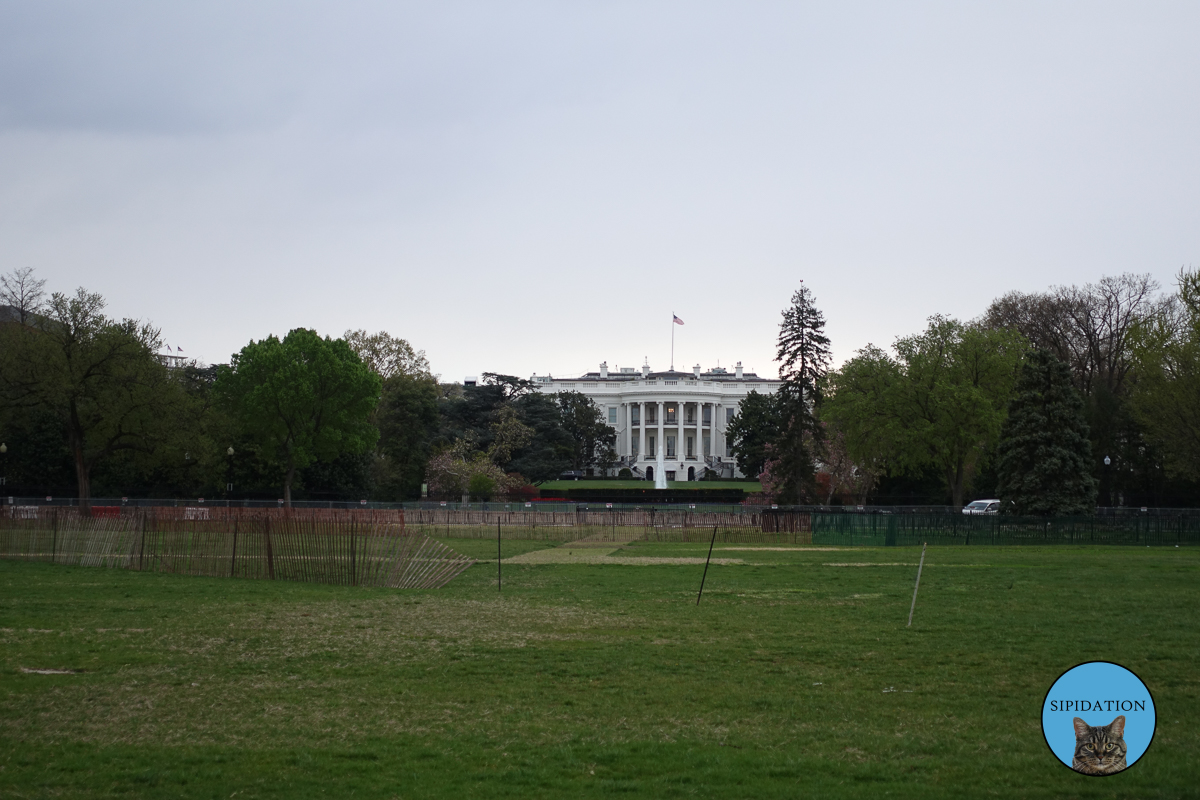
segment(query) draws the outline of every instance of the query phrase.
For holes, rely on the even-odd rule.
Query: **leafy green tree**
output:
[[[0,442],[6,444],[7,454],[0,454],[0,475],[6,478],[5,490],[8,494],[45,495],[70,494],[75,478],[72,455],[67,445],[65,429],[60,417],[43,406],[0,408]]]
[[[999,497],[1012,512],[1024,515],[1080,515],[1093,513],[1095,507],[1096,483],[1091,474],[1091,447],[1084,402],[1073,386],[1069,368],[1046,350],[1036,350],[1025,357],[1003,427],[998,446]]]
[[[748,477],[758,477],[762,471],[768,456],[768,447],[778,438],[781,426],[780,417],[774,397],[752,390],[740,404],[737,412],[729,422],[726,433],[739,470]]]
[[[272,454],[282,466],[284,501],[290,507],[295,472],[319,459],[331,460],[344,453],[364,453],[374,445],[379,433],[369,421],[381,393],[381,378],[368,368],[344,340],[323,338],[313,331],[298,327],[281,340],[272,335],[259,342],[252,342],[232,357],[230,365],[219,367],[215,390],[231,410],[244,431]]]
[[[796,504],[818,497],[815,477],[816,465],[823,449],[823,429],[817,422],[814,411],[820,400],[831,357],[830,342],[824,332],[825,320],[810,289],[803,285],[792,297],[790,306],[782,312],[776,359],[780,364],[779,371],[782,382],[774,401],[780,426],[772,444],[772,468],[776,497],[780,502]]]
[[[980,458],[997,441],[1026,345],[1022,335],[1007,328],[985,329],[935,315],[925,333],[896,340],[894,358],[873,345],[863,349],[831,377],[832,393],[825,401],[822,412],[842,431],[849,456],[864,463],[886,464],[891,472],[918,473],[926,467],[934,467],[942,474],[953,505],[962,505],[967,483]]]
[[[227,476],[226,448],[236,443],[241,447],[230,419],[213,406],[212,386],[216,373],[216,367],[199,365],[193,362],[170,368],[169,376],[176,394],[170,419],[163,434],[154,438],[153,447],[122,450],[98,465],[93,476],[94,492],[103,496],[127,495],[160,497],[185,496],[222,497]]]
[[[559,392],[556,397],[561,415],[562,426],[570,437],[573,445],[572,454],[572,468],[577,469],[600,467],[611,462],[616,440],[616,432],[604,419],[601,410],[584,394],[572,391]]]
[[[536,392],[536,385],[530,380],[507,375],[486,372],[482,374],[483,385],[498,389],[503,400],[514,400]]]
[[[1169,475],[1200,480],[1200,270],[1181,270],[1178,280],[1178,304],[1141,324],[1135,331],[1133,348],[1138,377],[1133,396],[1134,411],[1162,455]]]
[[[490,475],[484,472],[477,472],[471,476],[468,484],[468,494],[473,498],[486,502],[491,500],[497,489],[497,480]]]
[[[398,374],[384,381],[382,398],[376,412],[376,418],[380,433],[379,449],[382,458],[376,459],[377,487],[383,495],[396,499],[412,499],[420,496],[420,488],[425,479],[425,467],[431,455],[432,441],[438,425],[438,386],[432,378]]]
[[[414,349],[406,340],[395,337],[385,331],[371,334],[361,330],[346,331],[343,338],[365,364],[385,381],[393,377],[401,375],[421,378],[434,379],[425,353]]]
[[[532,430],[532,436],[524,446],[514,451],[507,468],[525,476],[534,483],[557,478],[563,471],[571,468],[575,449],[574,441],[562,424],[562,413],[554,396],[534,392],[519,397],[512,402],[521,422]]]
[[[91,507],[91,474],[96,465],[123,450],[150,450],[167,434],[179,410],[181,393],[155,352],[161,345],[158,331],[150,325],[132,320],[114,321],[103,315],[104,298],[80,288],[73,297],[55,292],[45,306],[25,317],[27,323],[13,322],[0,327],[0,402],[11,408],[38,409],[55,417],[64,433],[73,464],[80,506],[85,512]]]

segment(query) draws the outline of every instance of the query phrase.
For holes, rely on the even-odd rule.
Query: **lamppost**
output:
[[[0,456],[4,456],[7,452],[7,445],[0,441]],[[0,473],[6,471],[2,468],[7,466],[7,459],[6,455],[0,463]],[[0,486],[6,486],[6,477],[2,474],[0,474]]]
[[[1107,455],[1102,459],[1105,467],[1104,480],[1106,489],[1105,493],[1107,505],[1111,508],[1112,506],[1112,498],[1111,475],[1110,464],[1111,466],[1111,458]]]
[[[226,452],[227,456],[227,476],[226,493],[227,507],[228,509],[231,492],[233,488],[232,477],[232,462],[235,451],[233,447],[229,446]]]

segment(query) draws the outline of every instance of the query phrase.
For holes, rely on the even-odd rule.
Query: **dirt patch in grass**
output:
[[[714,548],[718,550],[741,551],[772,551],[795,552],[815,552],[847,550],[851,548],[827,547],[815,547],[802,545],[786,546],[736,546],[718,545]]]
[[[507,559],[504,563],[527,564],[613,564],[635,566],[686,565],[705,564],[705,557],[658,557],[613,555],[623,549],[618,547],[608,548],[587,547],[572,549],[569,545],[558,548],[527,553]],[[713,558],[711,564],[744,564],[743,559],[731,558]]]

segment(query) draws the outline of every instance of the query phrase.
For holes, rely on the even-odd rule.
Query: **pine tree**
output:
[[[1047,351],[1037,350],[1027,356],[1020,373],[998,446],[999,497],[1012,512],[1024,515],[1082,515],[1094,512],[1097,484],[1090,472],[1091,448],[1083,401],[1073,386],[1069,368]]]
[[[804,285],[792,295],[791,306],[783,311],[775,359],[780,363],[780,377],[783,381],[777,397],[780,423],[780,436],[775,445],[772,471],[778,480],[779,498],[782,502],[796,504],[815,497],[815,465],[821,449],[822,431],[813,414],[814,406],[820,402],[823,383],[830,363],[829,339],[824,334],[825,319],[815,305],[813,293]]]

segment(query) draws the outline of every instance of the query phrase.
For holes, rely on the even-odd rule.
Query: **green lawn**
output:
[[[904,628],[919,550],[717,547],[713,557],[741,561],[710,566],[702,604],[694,604],[707,544],[634,544],[614,552],[569,546],[567,559],[534,564],[555,542],[505,542],[504,595],[496,592],[494,542],[447,540],[490,563],[477,564],[442,590],[402,591],[211,579],[0,561],[0,797],[300,798],[305,797],[704,797],[725,798],[868,797],[1175,798],[1200,796],[1196,764],[1200,754],[1200,549],[979,547],[929,550],[913,628]],[[1158,733],[1147,755],[1127,772],[1103,780],[1077,775],[1055,761],[1043,741],[1038,719],[1045,691],[1065,668],[1092,658],[1122,662],[1147,681],[1159,713]],[[29,669],[80,670],[71,674],[32,674]]]
[[[544,495],[569,489],[625,489],[654,488],[654,481],[608,479],[596,480],[589,479],[580,481],[568,480],[545,481],[537,486]],[[761,483],[757,481],[715,481],[668,481],[668,488],[675,489],[707,490],[724,489],[740,489],[746,492],[758,493],[762,491]]]

